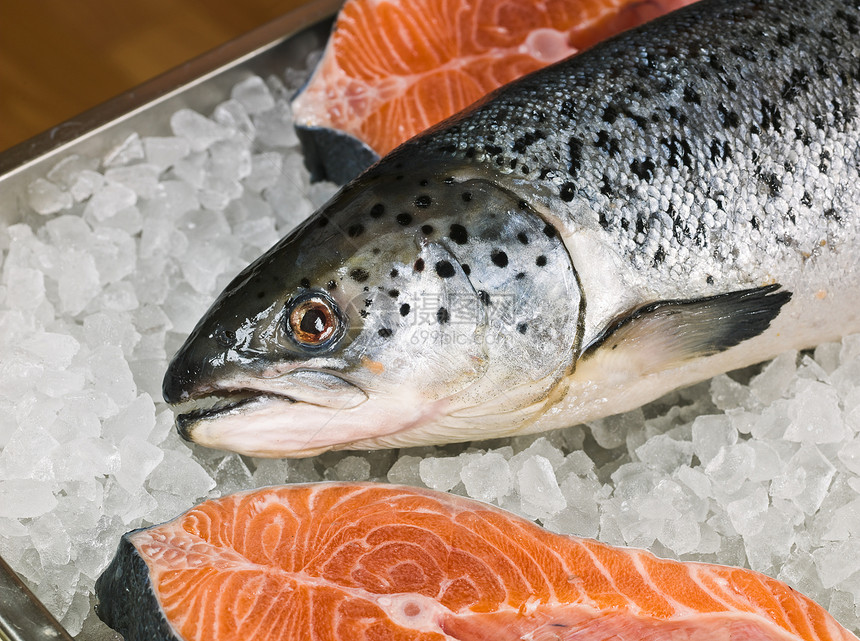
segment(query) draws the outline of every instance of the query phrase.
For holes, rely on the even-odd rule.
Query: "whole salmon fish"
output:
[[[634,408],[680,386],[860,329],[860,208],[860,115],[860,10],[855,0],[704,0],[508,85],[442,125],[404,144],[342,190],[331,202],[240,274],[220,296],[173,360],[164,381],[164,398],[177,406],[179,431],[194,442],[260,456],[308,456],[331,448],[381,448],[488,438],[557,428]]]
[[[659,559],[644,550],[616,548],[591,540],[560,536],[492,506],[439,492],[384,484],[328,483],[264,488],[205,502],[168,523],[125,534],[114,559],[96,584],[98,615],[128,641],[620,641],[859,641],[822,608],[785,584],[751,570]]]

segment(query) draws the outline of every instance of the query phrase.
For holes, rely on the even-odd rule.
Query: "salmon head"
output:
[[[370,171],[340,192],[331,202],[238,275],[211,307],[174,358],[163,382],[164,398],[175,407],[179,432],[193,442],[256,456],[310,456],[329,449],[373,449],[488,438],[516,432],[544,410],[556,386],[573,364],[581,298],[576,275],[560,235],[521,198],[472,170],[459,175],[449,169],[444,174],[426,171],[397,172]]]

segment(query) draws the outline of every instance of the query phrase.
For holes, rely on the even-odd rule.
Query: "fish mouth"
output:
[[[319,438],[331,439],[334,435],[324,428],[335,417],[352,415],[349,411],[365,403],[369,399],[363,389],[329,372],[303,370],[268,379],[264,378],[222,381],[216,386],[211,384],[193,391],[182,401],[172,404],[178,433],[184,440],[208,447],[230,450],[253,456],[307,456],[315,453],[313,442]]]
[[[260,405],[279,401],[291,404],[299,401],[286,395],[267,393],[252,389],[240,389],[232,391],[226,390],[213,392],[205,395],[189,399],[171,407],[175,414],[175,421],[178,433],[185,441],[194,442],[192,434],[193,427],[202,421],[215,421],[228,416],[245,413],[254,409],[254,405]]]

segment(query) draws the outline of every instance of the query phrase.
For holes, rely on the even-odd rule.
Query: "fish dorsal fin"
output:
[[[791,297],[791,292],[780,289],[779,283],[761,287],[731,292],[698,299],[657,301],[638,308],[614,321],[583,351],[578,363],[591,365],[590,361],[601,360],[601,366],[617,364],[619,369],[646,375],[667,369],[693,359],[709,356],[726,350],[763,333]]]

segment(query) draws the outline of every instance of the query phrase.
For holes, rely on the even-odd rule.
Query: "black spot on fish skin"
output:
[[[461,263],[461,268],[466,276],[469,276],[471,273],[471,269],[469,265],[465,263]]]
[[[641,161],[638,159],[633,160],[630,165],[631,171],[641,180],[651,181],[653,179],[654,175],[655,166],[653,162],[650,158]]]
[[[317,225],[321,228],[322,228],[328,225],[329,221],[329,220],[326,216],[321,216],[318,221]]]
[[[377,218],[381,217],[384,213],[385,209],[384,205],[381,203],[376,203],[371,207],[370,212],[370,216],[373,218]]]
[[[369,273],[364,269],[360,268],[356,268],[350,272],[350,276],[354,281],[359,282],[365,282],[369,277]]]
[[[524,245],[528,245],[529,243],[529,239],[526,233],[524,232],[519,232],[517,235],[517,239]]]
[[[472,199],[472,194],[469,192],[463,192],[461,195],[461,199],[465,202],[470,202]]]
[[[484,306],[489,306],[491,303],[491,299],[489,293],[484,290],[478,290],[477,294],[480,301]]]
[[[524,334],[527,332],[528,326],[526,323],[521,323],[517,325],[517,330],[520,334]]]
[[[337,282],[333,280],[331,280],[326,284],[326,288],[330,291],[337,289]]]
[[[425,263],[423,259],[422,258],[418,258],[415,262],[413,266],[413,270],[417,272],[421,272],[423,271],[425,267]]]
[[[526,275],[525,272],[519,272],[515,275],[515,279],[517,280],[521,280],[524,279]]]
[[[408,226],[412,221],[412,216],[409,214],[404,212],[397,215],[396,218],[396,222],[402,226]]]
[[[666,257],[664,248],[661,246],[659,246],[656,251],[653,258],[653,266],[656,267],[664,262]]]
[[[812,197],[810,193],[808,191],[804,191],[804,193],[801,199],[801,203],[805,206],[807,207],[811,207],[813,200],[812,202]]]
[[[373,301],[372,299],[365,299],[364,301],[364,305],[365,307],[369,307],[372,305]]]
[[[569,172],[572,177],[575,177],[581,166],[583,142],[575,137],[570,137],[568,143],[570,160],[569,167]]]
[[[685,85],[683,92],[683,100],[688,103],[699,105],[701,104],[701,99],[697,91],[690,85]]]
[[[437,311],[436,317],[439,324],[444,324],[448,322],[450,318],[450,315],[448,311],[445,307],[440,307]]]
[[[457,224],[450,225],[449,236],[456,244],[463,245],[468,242],[468,233],[466,229],[463,225]]]
[[[378,335],[383,338],[389,338],[393,333],[391,329],[387,328],[380,328],[378,331]]]
[[[611,155],[617,155],[620,151],[620,147],[618,141],[610,136],[609,132],[605,130],[600,130],[597,134],[597,139],[595,143],[595,146],[600,149]]]
[[[349,226],[347,230],[347,235],[352,238],[360,236],[364,231],[364,227],[359,223]]]
[[[712,285],[714,284],[714,280],[713,276],[709,275],[707,275],[706,278],[706,282],[708,285]]]
[[[264,298],[266,296],[266,292],[264,291],[259,291],[257,294],[257,298],[260,299]]]
[[[536,266],[542,267],[546,265],[547,264],[547,260],[546,256],[542,255],[541,255],[536,258],[535,264],[538,265]]]
[[[395,278],[399,277],[399,271],[396,269],[392,269],[389,274],[391,278]]]
[[[764,173],[761,177],[763,181],[767,186],[771,197],[775,197],[779,195],[782,186],[782,182],[776,174],[772,173]]]
[[[395,289],[392,289],[388,291],[388,295],[392,298],[398,298],[400,294],[399,290]]]
[[[400,315],[404,317],[408,315],[410,311],[411,307],[408,303],[403,303],[400,307],[399,311]]]
[[[559,195],[561,199],[565,202],[570,202],[574,199],[575,195],[575,185],[569,182],[565,182],[565,183],[561,185]]]
[[[428,235],[432,234],[434,230],[435,229],[431,226],[433,225],[426,224],[421,226],[421,230],[423,234]]]
[[[503,251],[499,249],[496,249],[491,252],[491,260],[497,267],[503,268],[508,265],[508,258],[507,254]]]
[[[305,288],[310,288],[310,282],[308,278],[302,278],[300,281],[300,287]]]
[[[414,201],[415,206],[421,208],[426,208],[430,206],[432,202],[431,196],[423,194],[416,197]]]
[[[503,150],[502,148],[496,145],[489,144],[485,146],[485,150],[488,154],[492,156],[496,156],[501,154]]]
[[[557,233],[554,227],[549,224],[546,224],[543,229],[543,233],[549,238],[554,238],[557,234]]]
[[[728,110],[721,102],[718,106],[718,112],[721,118],[723,126],[733,128],[739,126],[740,122],[739,114],[732,110]]]
[[[442,278],[449,278],[454,276],[456,272],[453,266],[448,260],[443,260],[436,263],[435,268],[438,275]]]
[[[613,105],[609,103],[604,110],[602,115],[602,119],[608,124],[613,124],[616,120],[619,114],[618,109]]]

